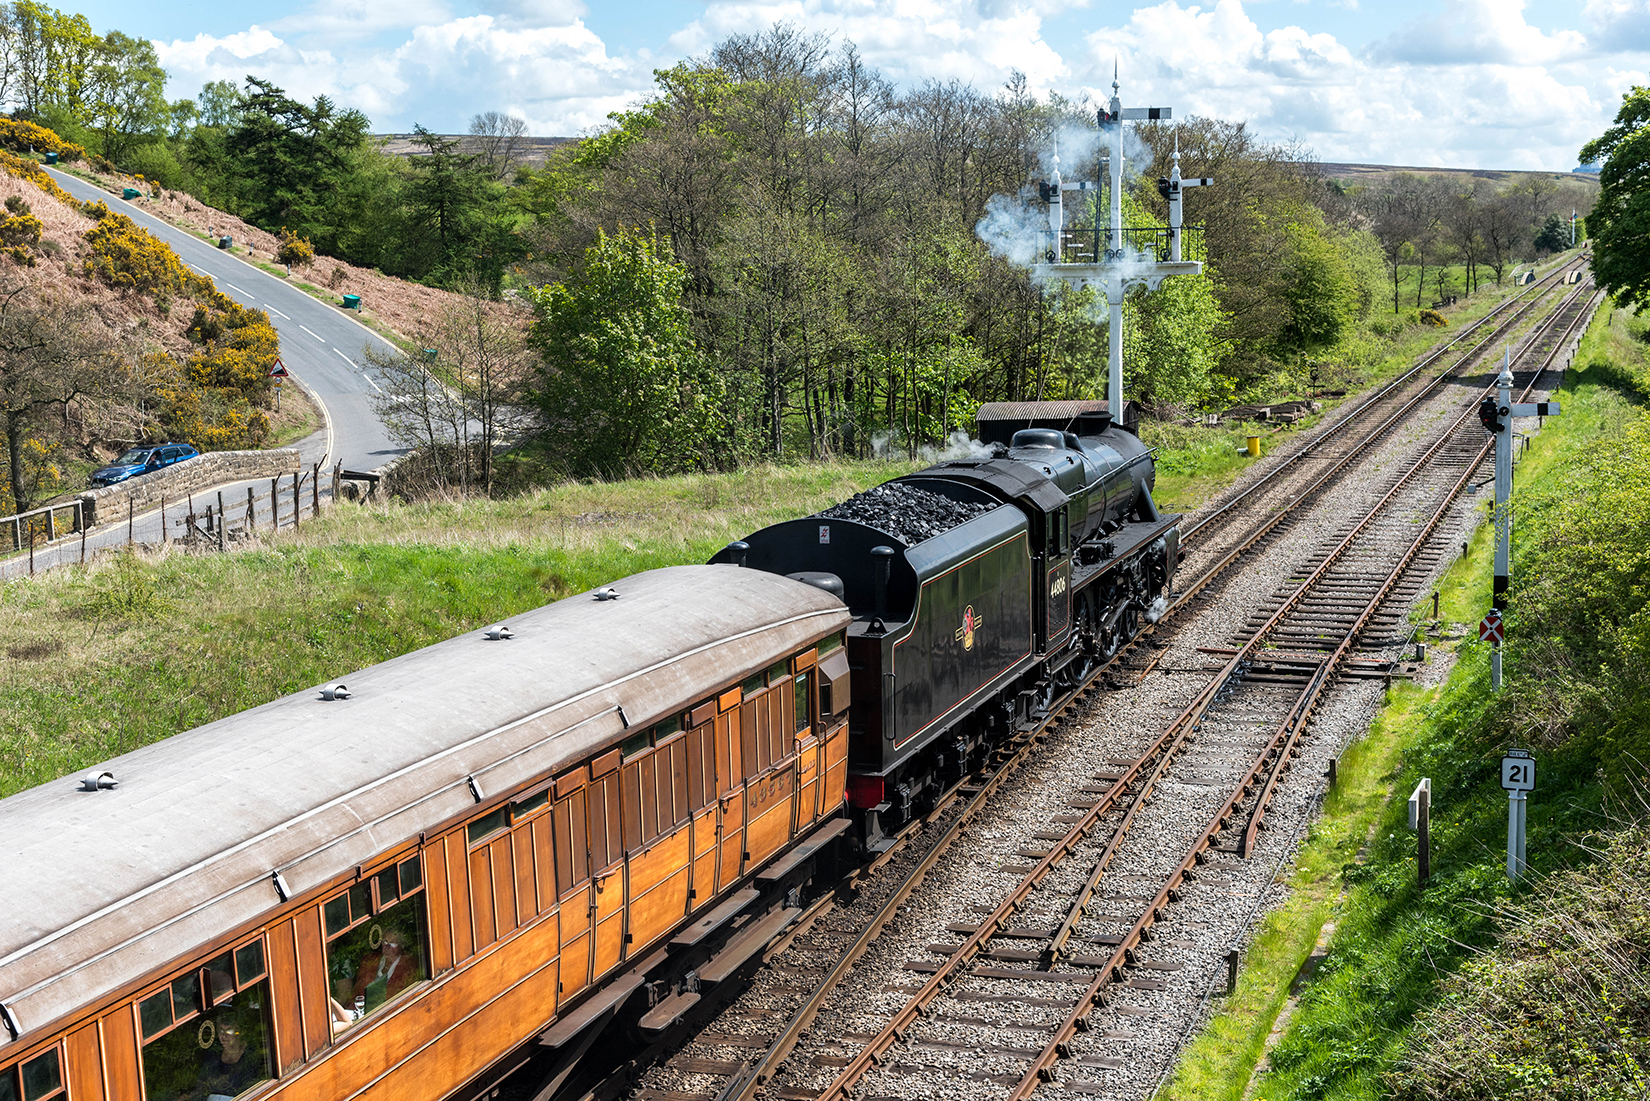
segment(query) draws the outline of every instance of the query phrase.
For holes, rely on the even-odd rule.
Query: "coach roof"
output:
[[[470,779],[490,798],[590,755],[623,735],[699,702],[708,694],[851,622],[846,609],[827,592],[773,574],[725,566],[687,566],[651,571],[614,583],[617,599],[599,600],[587,593],[509,618],[514,638],[491,642],[478,630],[346,676],[350,697],[326,702],[315,688],[215,721],[104,763],[119,787],[89,792],[69,777],[0,800],[0,1000],[16,1015],[26,1036],[197,950],[213,938],[266,916],[279,905],[272,872],[299,895],[473,809]],[[0,1029],[0,1059],[11,1039]]]

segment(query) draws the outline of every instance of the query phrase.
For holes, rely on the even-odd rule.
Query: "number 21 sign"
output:
[[[1531,791],[1535,786],[1535,762],[1525,751],[1515,751],[1501,758],[1501,786],[1508,791]]]

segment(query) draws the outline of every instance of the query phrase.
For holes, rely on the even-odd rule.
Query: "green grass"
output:
[[[120,556],[0,587],[0,796],[61,776],[172,734],[643,569],[705,560],[725,543],[773,522],[809,513],[909,469],[906,464],[839,464],[779,468],[755,467],[731,474],[565,485],[502,501],[436,502],[399,506],[338,507],[253,549],[231,554]]]
[[[1290,898],[1263,919],[1237,989],[1184,1054],[1164,1098],[1244,1098],[1288,997],[1288,989],[1328,919],[1336,923],[1328,954],[1306,986],[1251,1095],[1271,1100],[1378,1098],[1415,1015],[1437,997],[1437,983],[1494,937],[1488,908],[1511,891],[1504,874],[1506,803],[1494,762],[1505,746],[1487,744],[1477,733],[1489,704],[1488,647],[1477,642],[1475,624],[1489,604],[1493,532],[1481,524],[1465,559],[1456,560],[1440,588],[1445,640],[1434,640],[1433,661],[1458,659],[1449,678],[1437,688],[1396,685],[1370,732],[1340,759],[1339,783],[1307,837],[1289,880]],[[1575,457],[1613,434],[1635,412],[1620,380],[1622,364],[1642,362],[1644,350],[1634,333],[1604,312],[1593,323],[1560,395],[1564,414],[1550,421],[1517,465],[1521,492],[1562,484]],[[1531,867],[1539,874],[1575,855],[1564,839],[1598,824],[1602,797],[1592,762],[1560,751],[1543,760],[1541,790],[1528,807]],[[1433,881],[1425,893],[1416,889],[1414,835],[1407,830],[1407,794],[1423,775],[1433,779]]]

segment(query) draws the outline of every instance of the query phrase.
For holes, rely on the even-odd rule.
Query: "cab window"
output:
[[[147,1101],[180,1101],[214,1097],[231,1098],[273,1077],[269,1038],[269,1004],[263,940],[261,936],[196,967],[140,1001],[138,1009],[143,1040],[142,1059],[145,1093]]]
[[[408,988],[429,978],[425,901],[420,858],[415,857],[365,876],[348,890],[323,904],[327,949],[329,1011],[334,1036],[343,1033]]]

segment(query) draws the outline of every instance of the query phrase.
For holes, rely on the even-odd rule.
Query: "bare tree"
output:
[[[383,394],[373,397],[374,408],[396,442],[425,450],[439,481],[457,484],[466,492],[475,484],[490,496],[494,479],[493,454],[503,434],[521,425],[526,415],[521,404],[532,362],[525,341],[525,318],[511,317],[512,308],[488,300],[485,285],[473,280],[459,287],[460,297],[442,310],[419,334],[423,349],[417,355],[386,353],[368,347],[362,354],[382,375]]]
[[[490,110],[475,115],[470,121],[469,132],[473,139],[471,145],[480,156],[482,163],[495,179],[503,179],[510,171],[520,154],[527,128],[526,121],[520,117]]]
[[[0,415],[7,451],[8,489],[17,512],[32,506],[34,490],[24,472],[23,445],[30,432],[53,412],[67,421],[71,404],[125,398],[131,387],[131,377],[111,331],[89,305],[44,296],[27,285],[0,292]]]

